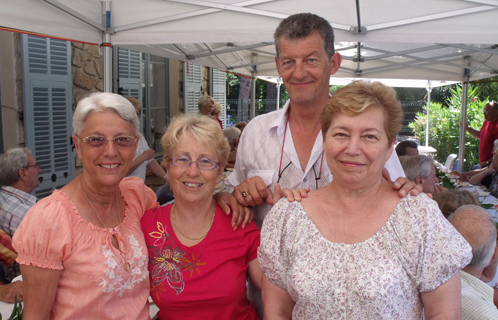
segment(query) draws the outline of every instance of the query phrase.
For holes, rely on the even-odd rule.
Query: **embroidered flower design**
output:
[[[199,267],[207,264],[195,259],[194,255],[191,255],[191,259],[187,258],[185,251],[175,246],[175,243],[168,233],[165,227],[161,222],[157,222],[157,230],[149,233],[151,237],[156,239],[153,246],[148,246],[151,250],[150,254],[149,263],[153,266],[151,274],[151,287],[159,287],[165,280],[172,289],[174,289],[177,295],[181,293],[184,289],[184,284],[182,271],[184,270],[190,273],[191,277],[194,270],[199,274],[200,272]]]

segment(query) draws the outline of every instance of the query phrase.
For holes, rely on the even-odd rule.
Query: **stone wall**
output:
[[[73,88],[73,109],[78,104],[76,103],[93,92],[99,92],[103,91],[103,57],[98,46],[80,43],[76,42],[72,42],[72,66]]]

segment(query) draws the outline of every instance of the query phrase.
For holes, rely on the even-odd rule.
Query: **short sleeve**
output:
[[[120,190],[122,193],[127,204],[133,211],[137,213],[139,219],[142,218],[146,210],[153,209],[159,206],[157,200],[156,194],[150,188],[145,185],[143,180],[139,178],[133,177],[129,177],[122,180],[119,186]]]
[[[447,281],[458,271],[467,265],[472,260],[472,251],[470,246],[467,242],[452,225],[448,222],[439,209],[437,203],[429,198],[424,194],[416,197],[412,197],[407,203],[407,207],[406,216],[411,218],[405,225],[405,235],[417,238],[417,241],[411,241],[417,245],[408,250],[412,251],[410,255],[414,258],[416,286],[420,292],[432,291]]]
[[[246,242],[248,243],[247,260],[248,263],[257,258],[258,258],[258,249],[260,245],[260,231],[259,229],[253,221],[248,225],[246,226],[245,231],[246,235],[245,233]]]
[[[290,265],[287,257],[289,249],[287,234],[287,228],[289,228],[289,220],[291,215],[292,207],[286,198],[281,200],[275,204],[266,217],[263,223],[261,234],[261,244],[258,250],[258,259],[263,272],[268,279],[277,286],[287,290],[287,272]]]
[[[73,204],[56,190],[51,196],[40,201],[31,208],[27,213],[13,237],[13,246],[18,253],[17,262],[24,265],[31,265],[43,268],[61,270],[63,269],[63,262],[71,253],[72,232],[70,220],[70,214],[67,210],[76,210]]]

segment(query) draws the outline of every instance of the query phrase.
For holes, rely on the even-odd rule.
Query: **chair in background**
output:
[[[447,157],[444,167],[445,165],[445,167],[447,171],[448,172],[452,171],[453,167],[453,165],[458,156],[455,154],[451,154]]]

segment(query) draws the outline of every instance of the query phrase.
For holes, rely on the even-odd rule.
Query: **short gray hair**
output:
[[[80,101],[77,106],[73,116],[73,135],[79,135],[84,128],[87,117],[94,112],[115,112],[124,120],[131,123],[134,131],[135,135],[139,135],[139,121],[135,109],[130,101],[120,95],[106,92],[102,92],[100,93],[94,93]]]
[[[423,155],[417,155],[413,156],[403,156],[399,158],[407,179],[414,181],[417,176],[421,176],[423,178],[427,178],[432,172],[434,165],[434,160],[430,157]]]
[[[300,13],[292,15],[281,21],[274,34],[274,38],[277,58],[279,55],[279,42],[282,37],[288,40],[302,39],[309,36],[314,32],[317,32],[321,37],[324,49],[327,55],[330,60],[335,52],[334,45],[334,34],[333,29],[329,22],[320,16],[310,13]]]
[[[473,257],[471,261],[467,267],[479,269],[483,269],[489,265],[496,247],[497,236],[497,232],[495,224],[492,218],[486,210],[476,205],[464,205],[458,209],[448,217],[448,220],[455,228],[466,240],[471,245]]]
[[[19,179],[19,170],[27,166],[28,164],[28,155],[31,155],[31,151],[27,148],[23,147],[17,148],[12,148],[8,150],[4,153],[0,155],[0,185],[6,186],[10,186],[16,183]]]
[[[215,101],[211,96],[207,95],[202,95],[198,100],[198,107],[200,111],[201,107],[211,102],[215,103]]]
[[[238,127],[233,127],[226,128],[223,132],[224,135],[227,139],[230,145],[232,145],[233,141],[238,138],[239,138],[241,133],[240,129],[236,128]]]

